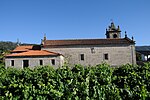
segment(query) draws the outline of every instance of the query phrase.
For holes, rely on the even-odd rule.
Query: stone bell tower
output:
[[[117,29],[112,21],[111,24],[108,28],[107,30],[106,28],[106,38],[114,39],[114,38],[118,39],[116,38],[121,38],[121,31],[118,25]]]

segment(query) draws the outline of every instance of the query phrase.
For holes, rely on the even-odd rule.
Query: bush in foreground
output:
[[[53,67],[48,66],[38,67],[34,69],[28,69],[28,68],[20,70],[11,68],[6,69],[2,67],[0,67],[0,99],[20,99],[24,100],[29,99],[48,100],[46,99],[59,100],[96,100],[127,100],[125,99],[138,100],[136,99],[146,100],[150,99],[150,71],[149,66],[150,68],[150,63],[147,63],[143,66],[139,66],[123,65],[122,67],[116,68],[112,68],[108,65],[107,64],[103,64],[91,67],[84,67],[80,65],[76,65],[71,69],[67,66],[61,67],[63,68],[53,69]]]

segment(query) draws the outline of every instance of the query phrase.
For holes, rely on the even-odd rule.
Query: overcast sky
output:
[[[124,37],[124,33],[126,30],[129,38],[133,36],[136,42],[136,45],[150,45],[150,0],[0,0],[0,41],[11,41],[16,42],[18,38],[20,42],[25,43],[40,43],[45,33],[48,40],[63,39],[70,39],[101,38],[105,38],[105,33],[106,29],[110,24],[112,19],[116,26],[119,25],[122,32],[121,36]]]

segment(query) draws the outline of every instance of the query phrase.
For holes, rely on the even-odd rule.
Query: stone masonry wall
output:
[[[12,67],[19,68],[23,68],[23,60],[29,60],[29,67],[32,68],[36,66],[40,66],[40,60],[43,60],[43,65],[48,65],[56,67],[54,68],[61,67],[63,64],[64,63],[63,59],[64,61],[63,56],[58,56],[56,57],[34,57],[30,58],[32,57],[20,58],[6,58],[5,61],[6,67]],[[55,65],[52,65],[51,60],[51,59],[55,59]],[[11,66],[11,60],[14,60],[14,66]]]
[[[91,66],[99,64],[105,62],[113,66],[118,66],[120,65],[129,63],[130,64],[136,64],[135,50],[135,46],[133,45],[123,45],[115,46],[117,45],[97,46],[91,46],[87,45],[89,46],[75,46],[69,47],[53,48],[43,48],[41,49],[46,50],[56,52],[63,54],[65,58],[64,58],[66,63],[70,63],[68,64],[72,66],[75,64],[79,64],[87,66]],[[108,54],[108,60],[105,60],[104,58],[104,54]],[[84,54],[84,60],[85,61],[81,60],[80,55],[83,54]],[[92,51],[94,47],[94,52],[92,52]]]

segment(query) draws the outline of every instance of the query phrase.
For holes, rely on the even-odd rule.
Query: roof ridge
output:
[[[121,39],[125,39],[123,38],[106,38],[108,39],[102,38],[95,38],[91,39],[66,39],[54,40],[45,40],[48,41],[64,41],[77,40],[112,40]]]

